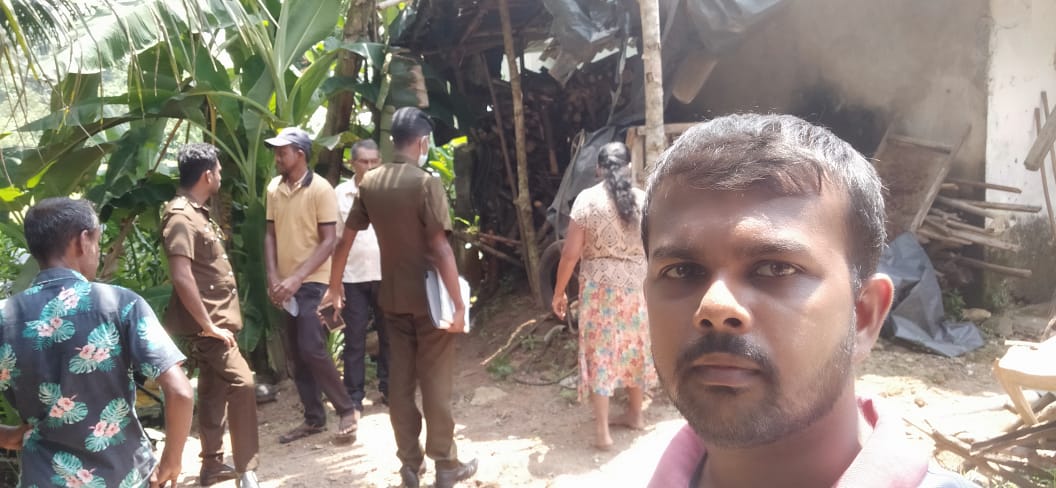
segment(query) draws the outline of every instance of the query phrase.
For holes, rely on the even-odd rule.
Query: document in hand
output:
[[[430,315],[435,327],[441,329],[448,329],[453,319],[455,304],[435,269],[431,269],[426,272],[425,282],[427,298],[429,305]],[[459,276],[458,282],[462,301],[465,306],[464,319],[465,327],[464,332],[468,333],[470,329],[469,310],[469,301],[470,287],[465,279]]]

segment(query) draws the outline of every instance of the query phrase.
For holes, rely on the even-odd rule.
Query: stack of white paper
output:
[[[440,329],[448,329],[453,320],[455,307],[452,299],[435,269],[431,269],[426,272],[425,284],[430,313],[434,326]],[[469,308],[470,288],[466,280],[460,276],[458,280],[463,304],[465,304],[465,314],[464,318],[465,332],[469,333],[470,327]]]

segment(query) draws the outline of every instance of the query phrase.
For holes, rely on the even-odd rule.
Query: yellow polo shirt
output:
[[[336,224],[339,218],[335,192],[329,183],[309,170],[303,179],[292,187],[282,182],[282,176],[275,177],[268,185],[266,196],[266,221],[274,223],[278,272],[280,279],[288,278],[295,270],[315,249],[322,242],[317,226],[327,224]],[[331,260],[329,256],[319,267],[306,277],[305,283],[311,282],[325,284],[329,282]]]

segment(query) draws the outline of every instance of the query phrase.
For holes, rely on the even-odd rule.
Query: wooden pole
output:
[[[481,54],[481,62],[488,76],[487,84],[492,101],[492,111],[495,119],[496,129],[499,138],[503,161],[506,173],[506,179],[512,195],[516,198],[517,193],[517,187],[514,182],[512,168],[509,157],[509,149],[505,134],[505,129],[502,123],[502,112],[493,85],[490,73],[484,60]]]
[[[1053,241],[1056,242],[1056,215],[1054,212],[1050,194],[1046,165],[1042,164],[1039,167],[1039,173],[1043,188],[1043,192],[1047,214]],[[1042,119],[1040,113],[1042,111],[1035,107],[1034,114],[1034,122],[1037,136],[1039,135],[1042,127]]]
[[[954,256],[953,259],[966,265],[973,267],[998,273],[1021,278],[1030,278],[1032,275],[1032,270],[998,265],[962,256]]]
[[[537,272],[539,259],[539,250],[534,246],[535,238],[534,222],[528,182],[528,169],[525,134],[523,95],[514,44],[508,2],[507,0],[499,0],[499,11],[503,34],[503,41],[510,79],[513,102],[518,189],[515,201],[515,205],[521,230],[521,239],[524,244],[524,251],[522,255],[525,261],[525,268],[531,290],[536,300],[540,301],[540,289]]]
[[[642,27],[643,47],[642,57],[644,66],[645,79],[644,83],[646,116],[645,133],[645,152],[644,173],[647,174],[652,171],[666,145],[666,138],[664,128],[664,100],[660,37],[660,29],[658,0],[638,0]]]

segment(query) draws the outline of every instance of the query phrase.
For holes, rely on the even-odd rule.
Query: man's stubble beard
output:
[[[700,437],[710,446],[726,448],[747,448],[771,443],[808,427],[829,413],[851,383],[848,378],[852,373],[852,363],[855,340],[854,327],[855,319],[852,312],[851,324],[844,339],[830,357],[817,372],[817,380],[810,383],[815,386],[796,393],[799,398],[788,397],[779,380],[780,374],[767,358],[740,336],[735,336],[709,340],[717,347],[713,352],[726,352],[749,358],[761,365],[766,394],[758,403],[741,408],[731,415],[723,415],[721,419],[708,404],[709,400],[682,393],[671,400]],[[690,374],[682,374],[676,369],[674,381],[678,382],[678,392],[690,392],[696,387]],[[731,399],[740,393],[733,388],[713,387],[707,394],[712,398],[726,395]],[[671,397],[671,389],[665,384],[665,388]],[[699,341],[708,342],[708,335]],[[679,358],[689,361],[693,358]],[[692,344],[687,350],[693,350]]]

